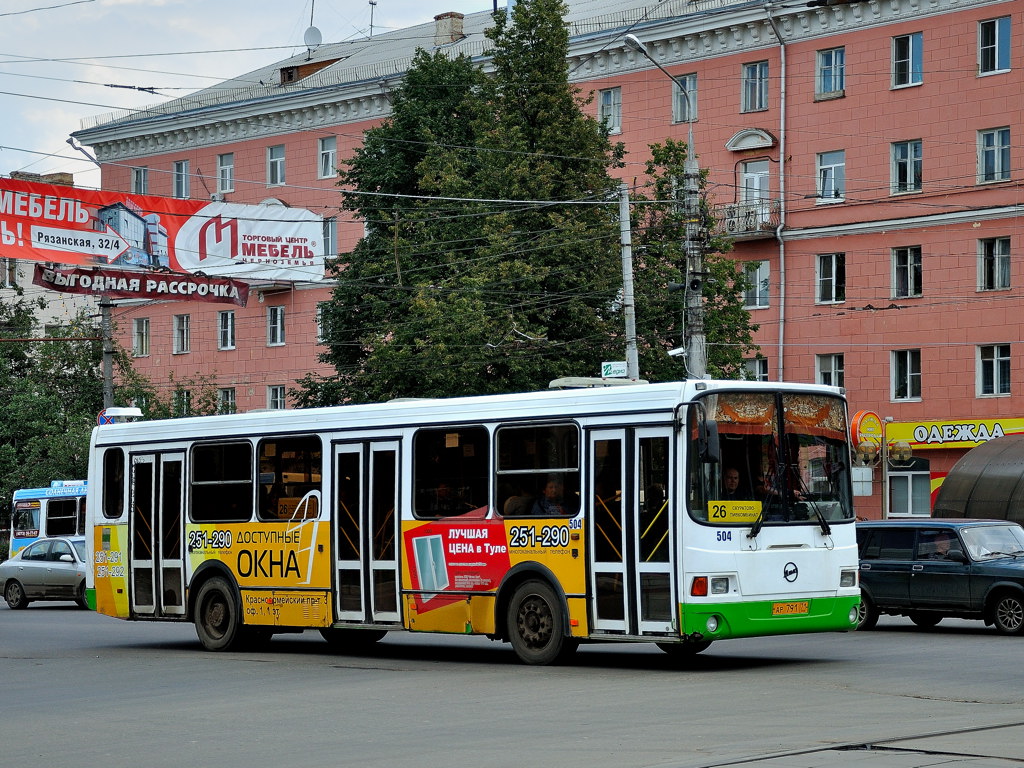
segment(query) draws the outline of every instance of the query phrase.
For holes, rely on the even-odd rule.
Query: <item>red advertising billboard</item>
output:
[[[256,280],[313,281],[324,279],[323,219],[308,210],[275,205],[251,205],[190,200],[92,190],[0,178],[0,257],[94,267],[127,267]]]
[[[101,294],[109,298],[120,299],[170,300],[227,303],[246,306],[250,287],[247,283],[230,279],[187,275],[168,272],[149,272],[137,270],[112,270],[76,268],[60,268],[36,264],[32,284],[60,292],[83,294]]]

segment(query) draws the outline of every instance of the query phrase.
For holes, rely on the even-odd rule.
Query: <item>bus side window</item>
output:
[[[246,441],[235,443],[223,443],[197,444],[193,446],[191,460],[191,519],[196,522],[247,521],[251,519],[253,502],[252,445]]]
[[[575,515],[580,509],[579,457],[579,433],[575,424],[548,424],[529,426],[509,426],[499,428],[497,434],[497,466],[498,508],[504,516],[515,517],[526,515]]]
[[[121,517],[124,510],[124,478],[125,458],[124,451],[119,448],[111,448],[106,450],[103,456],[103,486],[102,505],[104,518],[116,519]]]
[[[413,460],[414,510],[416,517],[437,518],[464,515],[471,512],[486,514],[488,493],[489,438],[485,427],[462,427],[460,428],[421,429],[415,434]]]
[[[259,494],[258,513],[261,520],[291,520],[314,519],[319,518],[322,475],[322,447],[320,438],[313,436],[270,438],[261,441],[259,445]]]

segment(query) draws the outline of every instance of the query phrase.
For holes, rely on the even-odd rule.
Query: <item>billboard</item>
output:
[[[181,199],[92,190],[0,178],[0,257],[94,267],[129,267],[254,280],[315,281],[324,277],[323,225],[321,217],[307,210],[275,205],[249,205]]]

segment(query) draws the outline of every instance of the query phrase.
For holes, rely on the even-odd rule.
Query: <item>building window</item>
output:
[[[1010,127],[981,131],[978,135],[978,183],[1006,180],[1010,178]]]
[[[621,132],[621,111],[622,107],[621,96],[621,88],[617,87],[598,91],[598,120],[610,134],[616,134]]]
[[[758,357],[744,360],[745,376],[746,380],[759,381],[769,381],[768,366],[768,359],[764,357]]]
[[[688,74],[676,77],[672,86],[672,105],[673,113],[672,118],[674,123],[692,122],[697,120],[697,74]]]
[[[173,315],[173,354],[182,354],[190,352],[190,314]]]
[[[18,277],[17,260],[9,257],[0,258],[0,288],[5,288],[9,289],[18,287]]]
[[[912,140],[892,144],[891,190],[893,194],[920,191],[922,187],[922,140]]]
[[[836,303],[845,301],[845,253],[840,253],[818,254],[817,263],[817,303]]]
[[[1010,360],[1011,348],[1010,344],[978,346],[978,396],[1010,395]]]
[[[315,317],[316,329],[316,343],[325,345],[326,341],[325,311],[327,302],[318,302],[316,309]]]
[[[769,66],[768,61],[764,61],[743,65],[742,103],[740,111],[747,112],[764,110],[768,108],[768,88]]]
[[[900,87],[920,84],[923,80],[922,50],[923,35],[920,31],[907,35],[893,37],[893,74],[892,79],[893,87]]]
[[[892,468],[888,469],[889,495],[889,517],[905,517],[914,516],[929,517],[931,513],[930,461],[914,457],[907,466],[896,469]]]
[[[825,355],[817,355],[817,383],[822,385],[840,387],[845,386],[844,381],[844,354],[827,354]]]
[[[747,263],[745,267],[746,276],[751,283],[744,294],[744,309],[765,308],[769,306],[769,263],[765,261]]]
[[[268,409],[286,409],[286,387],[282,385],[267,386],[267,405]]]
[[[817,154],[818,177],[817,199],[819,203],[832,202],[842,202],[845,198],[845,150],[837,150]]]
[[[174,392],[173,403],[174,415],[178,417],[183,417],[191,415],[192,411],[191,406],[192,401],[191,392],[185,389],[179,389]]]
[[[219,388],[217,392],[217,412],[221,414],[228,414],[237,412],[236,390],[233,386],[228,388]]]
[[[227,153],[217,155],[217,190],[220,194],[234,191],[234,153]]]
[[[978,34],[979,56],[978,66],[980,75],[1009,71],[1010,67],[1010,16],[983,21],[979,23]]]
[[[131,186],[133,194],[148,194],[149,190],[148,167],[135,167],[131,169]]]
[[[276,145],[267,148],[267,185],[272,186],[285,184],[285,149],[284,145]]]
[[[921,354],[919,348],[910,350],[897,350],[892,353],[892,395],[894,400],[917,400],[921,398]]]
[[[236,348],[235,325],[235,312],[232,310],[218,312],[218,349],[223,350],[231,350]]]
[[[187,199],[190,195],[190,172],[188,160],[174,162],[173,166],[172,181],[172,196],[179,199]]]
[[[1000,290],[1010,288],[1010,237],[986,239],[979,241],[979,290]]]
[[[893,275],[893,292],[895,298],[903,298],[920,297],[922,293],[922,250],[920,246],[909,246],[892,249]]]
[[[816,91],[817,97],[833,97],[843,95],[845,90],[845,47],[838,47],[817,52]]]
[[[335,259],[338,255],[337,232],[337,220],[333,217],[323,219],[323,235],[322,239],[323,243],[325,259]]]
[[[267,346],[279,346],[285,344],[285,307],[280,306],[271,306],[267,308]]]
[[[336,156],[337,148],[337,137],[331,136],[318,139],[318,177],[322,179],[329,178],[334,178],[337,174]]]
[[[150,355],[150,318],[135,318],[133,321],[132,346],[132,354],[136,357],[142,357]]]

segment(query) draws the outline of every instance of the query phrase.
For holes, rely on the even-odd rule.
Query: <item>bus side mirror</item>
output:
[[[701,420],[698,436],[698,451],[702,461],[707,464],[716,464],[720,463],[720,446],[717,423],[713,421]]]

